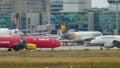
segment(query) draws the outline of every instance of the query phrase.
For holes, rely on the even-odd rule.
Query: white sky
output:
[[[108,3],[107,0],[92,0],[92,7],[96,7],[100,8],[104,7],[108,7]]]

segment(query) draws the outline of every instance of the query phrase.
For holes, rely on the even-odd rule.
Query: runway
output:
[[[52,49],[55,50],[100,50],[101,47],[99,46],[61,46],[57,48]],[[37,50],[51,50],[51,48],[37,48]],[[113,47],[115,48],[111,48],[110,50],[117,50],[119,48]],[[103,47],[103,49],[107,49],[105,48]]]
[[[61,57],[59,56],[64,57],[70,57],[68,56],[73,57],[117,57],[115,56],[119,57],[120,55],[119,49],[115,47],[111,49],[107,50],[104,49],[106,48],[103,48],[104,50],[101,51],[99,46],[60,46],[62,47],[55,48],[54,47],[53,52],[51,48],[37,48],[37,50],[21,50],[18,52],[13,51],[13,53],[7,51],[7,48],[0,48],[1,56],[4,57],[8,57],[4,54],[8,53],[9,58],[10,56],[12,57],[27,57],[25,56],[34,57],[54,57],[52,56],[57,57]],[[22,52],[22,55],[19,55],[18,55],[18,54],[20,53],[21,54]],[[18,56],[15,55],[12,55],[16,53]]]
[[[96,50],[100,50],[100,46],[62,46],[58,47],[53,49],[53,50]],[[52,49],[53,48],[38,48],[35,50],[43,50],[41,51],[48,50],[52,50]],[[109,49],[111,50],[118,50],[118,48],[114,47],[114,48]],[[7,50],[7,48],[0,48],[0,50]],[[105,48],[103,47],[103,49],[107,49]]]

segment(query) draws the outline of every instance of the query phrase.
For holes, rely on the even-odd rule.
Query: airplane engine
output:
[[[19,44],[15,44],[12,48],[14,48],[12,49],[16,51],[23,50],[25,47],[25,45],[21,44],[23,45]]]
[[[108,48],[113,48],[115,46],[111,43],[107,43],[103,45],[105,46],[103,47]]]
[[[113,45],[117,47],[118,48],[120,48],[120,41],[116,40],[114,40],[113,43]]]
[[[34,44],[27,43],[26,48],[28,50],[34,50],[38,47]]]

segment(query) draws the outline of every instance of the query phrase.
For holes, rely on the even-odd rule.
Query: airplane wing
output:
[[[81,40],[84,41],[89,41],[95,38],[92,37],[90,36],[81,36]]]

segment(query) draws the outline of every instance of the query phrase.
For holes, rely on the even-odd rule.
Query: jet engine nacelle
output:
[[[103,45],[105,46],[103,47],[108,48],[113,48],[115,46],[111,43],[107,43]]]
[[[37,48],[36,44],[26,43],[26,41],[25,40],[21,40],[19,43],[15,44],[12,48],[16,51],[23,50],[24,49],[31,50],[35,50]]]
[[[118,48],[120,48],[120,41],[116,40],[113,40],[113,45],[117,47]]]
[[[16,52],[17,51],[25,49],[30,50],[35,50],[37,48],[36,44],[26,43],[28,44],[23,45],[25,44],[17,44],[13,46],[13,48]]]
[[[28,50],[34,50],[38,47],[34,44],[27,43],[26,48]]]

